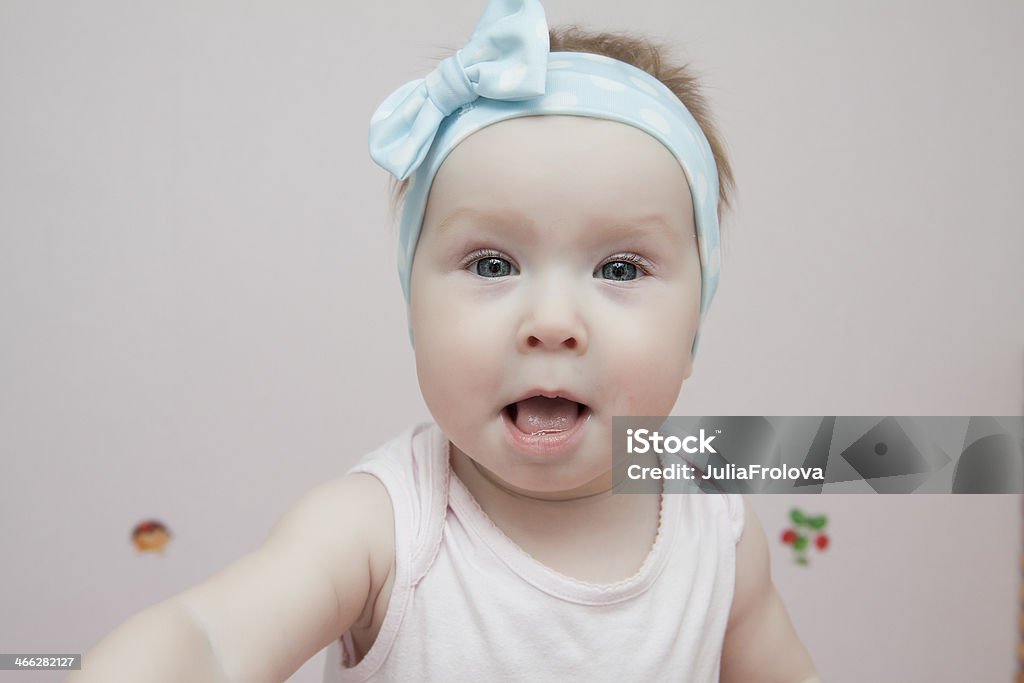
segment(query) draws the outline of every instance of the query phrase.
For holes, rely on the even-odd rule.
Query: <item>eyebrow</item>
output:
[[[603,239],[625,239],[632,236],[639,237],[650,235],[652,230],[655,234],[673,241],[682,241],[684,231],[673,225],[659,212],[631,217],[608,218],[600,214],[587,214],[586,224],[592,228],[603,228],[599,236]],[[478,221],[495,222],[514,229],[518,228],[525,231],[532,236],[536,234],[534,223],[522,213],[512,209],[498,212],[462,207],[452,212],[438,224],[438,234],[443,235],[452,230],[465,219],[468,222]]]
[[[596,216],[591,216],[590,225],[604,224],[603,237],[614,239],[625,239],[631,237],[644,237],[652,234],[656,237],[661,237],[673,242],[682,242],[684,235],[684,230],[668,221],[666,217],[659,213],[654,213],[632,217],[609,220]]]
[[[514,210],[495,212],[475,209],[468,207],[461,207],[452,212],[438,224],[438,234],[443,236],[465,220],[468,223],[479,221],[492,222],[496,221],[504,225],[515,224],[527,227],[532,231],[534,225],[525,216]]]

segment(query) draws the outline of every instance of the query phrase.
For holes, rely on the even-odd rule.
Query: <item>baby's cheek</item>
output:
[[[641,357],[621,365],[613,381],[618,399],[615,403],[617,415],[666,415],[670,413],[678,394],[680,377],[671,366],[671,362],[666,363],[652,357]]]
[[[678,330],[635,326],[629,335],[621,335],[615,342],[605,360],[610,391],[617,397],[614,402],[617,415],[667,415],[671,412],[689,368],[687,357],[689,347]]]
[[[484,410],[492,410],[501,384],[502,370],[501,359],[496,356],[498,345],[488,335],[489,326],[476,315],[453,306],[449,306],[424,325],[423,338],[417,341],[417,364],[423,395],[439,422],[446,421],[454,427],[456,423],[470,420]]]

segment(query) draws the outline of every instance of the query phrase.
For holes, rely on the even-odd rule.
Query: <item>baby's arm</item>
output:
[[[737,547],[735,594],[724,642],[720,680],[724,683],[755,681],[766,683],[820,683],[810,656],[794,629],[784,605],[771,580],[769,552],[765,533],[749,502],[745,501],[745,516],[744,529]]]
[[[381,583],[373,574],[372,549],[380,547],[380,533],[391,531],[391,506],[386,490],[374,476],[355,473],[314,488],[294,505],[276,526],[262,546],[191,589],[139,613],[119,626],[83,657],[82,669],[67,679],[68,683],[158,681],[283,681],[323,647],[349,629],[372,604],[371,586]]]

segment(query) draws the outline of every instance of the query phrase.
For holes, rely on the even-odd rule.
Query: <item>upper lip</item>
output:
[[[553,389],[543,388],[535,388],[527,391],[522,394],[517,398],[511,401],[509,405],[534,397],[541,396],[549,398],[562,398],[576,402],[583,405],[587,405],[578,396],[569,390],[557,388]]]

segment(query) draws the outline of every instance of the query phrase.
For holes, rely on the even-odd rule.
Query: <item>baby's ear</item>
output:
[[[686,360],[683,369],[683,379],[684,381],[690,378],[692,374],[693,370],[693,359],[691,354]]]

